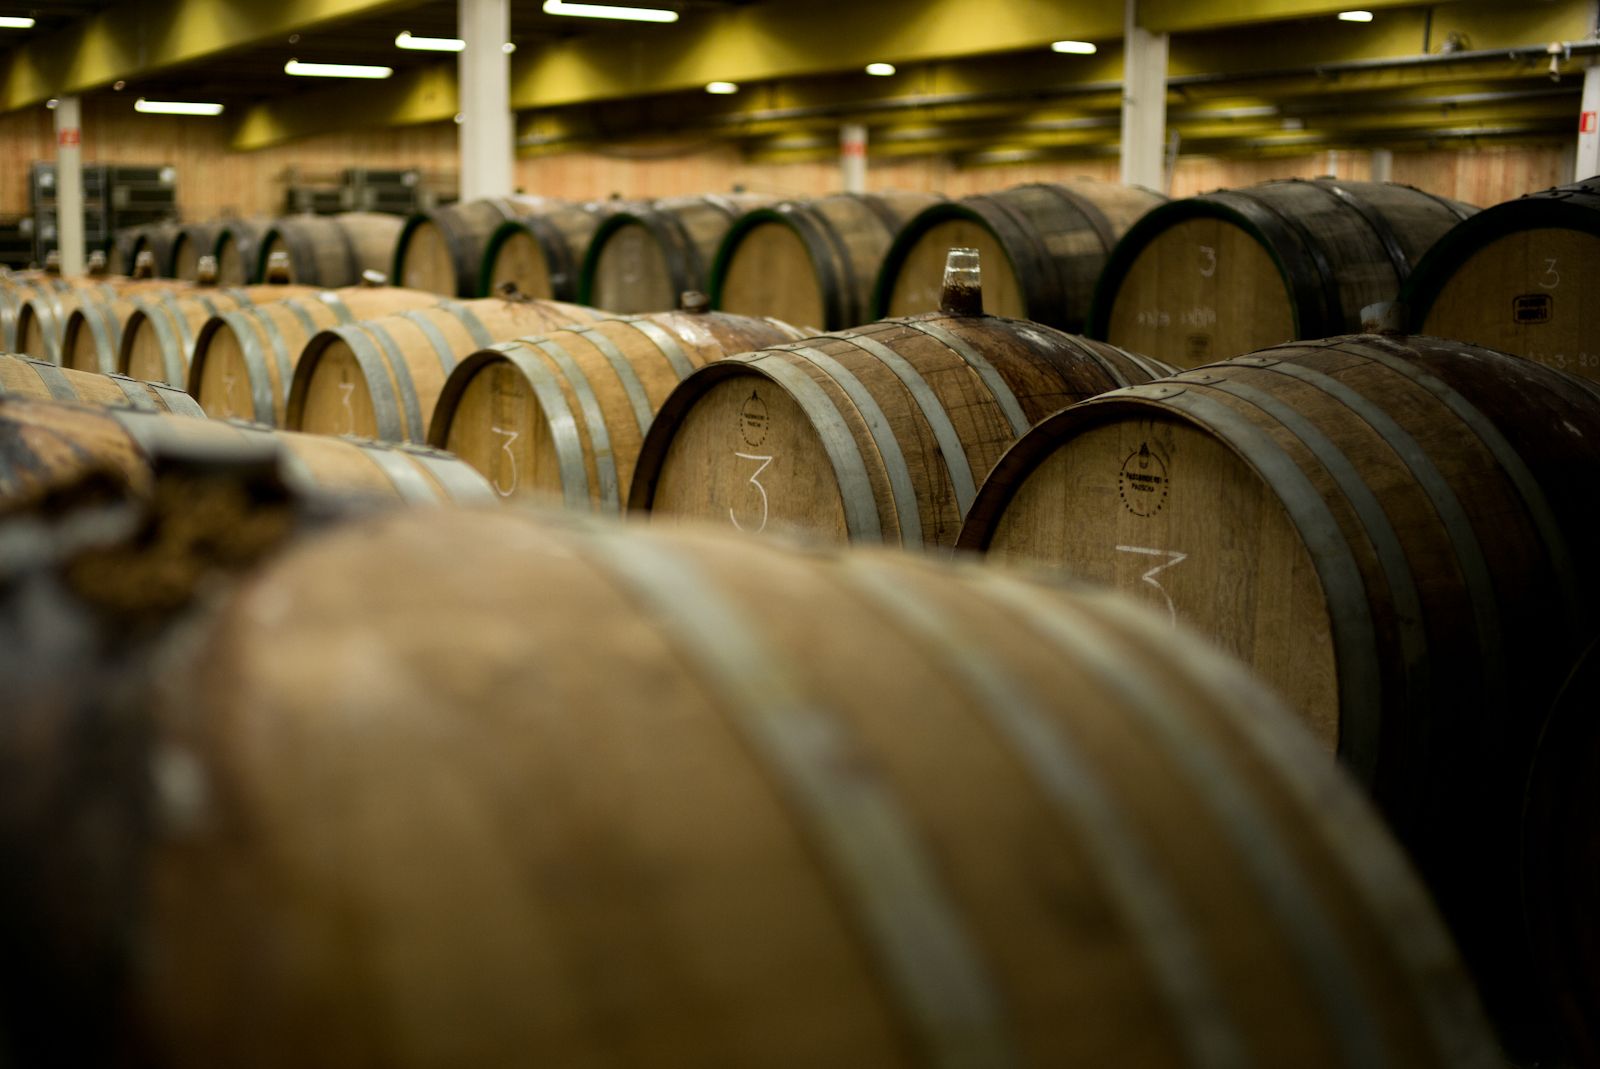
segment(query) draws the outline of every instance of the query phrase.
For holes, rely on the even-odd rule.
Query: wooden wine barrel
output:
[[[139,243],[139,239],[145,227],[136,226],[117,230],[108,251],[109,270],[112,275],[128,275],[132,273],[136,261],[135,250]]]
[[[273,221],[267,218],[230,220],[220,226],[213,250],[218,262],[218,284],[240,286],[261,281],[258,252],[261,240]]]
[[[170,251],[171,260],[162,273],[179,280],[194,281],[198,278],[198,264],[202,256],[214,255],[217,239],[221,229],[221,223],[182,224],[173,240]]]
[[[940,314],[894,320],[715,361],[687,376],[665,401],[642,446],[628,499],[630,509],[651,512],[654,519],[709,521],[751,532],[798,531],[827,540],[899,543],[909,548],[952,546],[982,478],[1009,445],[1045,416],[1079,400],[1168,373],[1173,369],[1102,343],[1092,342],[1036,324],[985,315]]]
[[[1089,333],[1187,368],[1236,356],[1270,345],[1361,330],[1361,309],[1394,299],[1413,268],[1438,239],[1477,209],[1399,184],[1295,179],[1212,193],[1166,204],[1148,213],[1117,245],[1096,287]]]
[[[521,292],[533,298],[575,301],[578,296],[580,267],[600,221],[620,209],[616,202],[550,202],[539,211],[520,213],[497,227],[486,240],[480,277],[485,279],[480,295],[493,295],[509,282]]]
[[[138,228],[130,247],[133,259],[129,263],[135,262],[141,252],[151,252],[154,263],[155,277],[172,277],[173,249],[182,229],[180,224],[174,220],[144,225]]]
[[[34,398],[112,407],[127,407],[203,418],[206,414],[187,393],[161,383],[139,381],[123,375],[88,373],[25,357],[0,353],[0,396]]]
[[[1600,705],[1600,645],[1589,647],[1569,677],[1544,726],[1531,777],[1523,821],[1523,880],[1529,924],[1544,977],[1568,1039],[1567,1059],[1580,1066],[1600,1066],[1600,919],[1593,908],[1600,895],[1600,769],[1600,720],[1594,713]]]
[[[1600,379],[1600,320],[1589,312],[1590,296],[1600,282],[1600,178],[1530,195],[1488,208],[1458,224],[1433,246],[1407,281],[1401,296],[1419,333],[1466,341],[1512,353],[1593,379]]]
[[[524,215],[533,214],[560,203],[544,197],[509,196],[480,198],[413,215],[404,224],[394,249],[391,277],[400,285],[453,297],[476,297],[485,295],[482,271],[487,241],[500,225]]]
[[[277,219],[266,231],[258,244],[256,278],[265,278],[267,263],[275,251],[284,251],[289,255],[290,282],[332,288],[359,284],[365,271],[375,271],[386,274],[392,267],[396,242],[404,223],[400,217],[383,213],[350,212],[327,216],[301,215]]]
[[[807,201],[790,201],[748,212],[737,220],[720,244],[710,275],[711,306],[736,314],[769,316],[829,331],[861,325],[878,318],[872,306],[873,288],[886,253],[908,219],[943,199],[935,193],[890,192],[874,194],[840,194]]]
[[[448,377],[436,405],[427,441],[458,456],[489,478],[498,494],[562,502],[568,508],[616,513],[623,507],[642,440],[661,404],[683,377],[712,360],[802,337],[800,330],[779,321],[701,311],[664,313],[606,320],[488,347],[465,358]]]
[[[190,418],[188,414],[91,407],[49,401],[3,397],[0,406],[0,498],[12,498],[96,469],[110,470],[137,490],[148,485],[152,457],[174,447],[215,449],[223,456],[230,450],[280,448],[287,480],[297,489],[351,495],[386,497],[417,503],[492,501],[497,496],[474,470],[441,450],[274,431],[241,422]]]
[[[189,367],[188,389],[215,418],[240,418],[271,426],[283,426],[285,405],[294,369],[309,339],[324,329],[429,306],[441,300],[437,294],[391,287],[366,285],[318,292],[312,297],[287,299],[224,313],[207,321],[198,330]]]
[[[1419,884],[1353,789],[1260,688],[1213,651],[1103,594],[1035,587],[1003,574],[884,555],[824,556],[703,534],[677,537],[501,510],[406,510],[371,517],[282,552],[174,630],[118,715],[69,717],[43,695],[3,721],[3,752],[24,779],[2,785],[8,841],[26,842],[43,873],[87,871],[72,887],[97,925],[58,956],[51,881],[25,881],[1,924],[27,932],[42,962],[31,992],[71,991],[86,1023],[66,1036],[6,1003],[22,1047],[99,1065],[137,1039],[148,1062],[178,1069],[240,1065],[524,1066],[529,1065],[1231,1065],[1488,1069],[1497,1056],[1456,958]],[[40,630],[13,596],[0,625],[5,657]],[[87,955],[107,981],[101,1008],[61,981]],[[148,806],[119,805],[124,785],[150,781]]]
[[[111,305],[138,295],[182,290],[190,284],[168,279],[138,280],[114,277],[76,283],[69,288],[40,292],[22,304],[17,315],[17,349],[26,354],[55,363],[63,363],[69,351],[65,345],[67,325],[74,310],[99,305]],[[99,372],[116,370],[114,365],[96,365],[76,365],[82,370]]]
[[[872,299],[877,318],[925,313],[939,309],[944,262],[951,247],[977,248],[984,264],[986,301],[993,314],[1032,320],[1073,332],[1083,331],[1095,283],[1112,249],[1133,224],[1166,198],[1146,189],[1079,179],[1061,183],[1038,183],[931,205],[904,225],[883,259]]]
[[[683,292],[706,290],[716,249],[736,218],[747,211],[770,202],[770,198],[744,194],[714,195],[659,200],[650,206],[615,213],[600,223],[591,241],[580,273],[579,302],[620,314],[647,313],[675,309]]]
[[[1583,548],[1600,536],[1600,399],[1577,379],[1507,354],[1442,340],[1367,335],[1279,347],[1096,399],[1044,420],[997,464],[968,517],[959,545],[1006,560],[1045,561],[1074,576],[1129,590],[1253,665],[1364,781],[1427,875],[1511,1044],[1535,1043],[1545,1033],[1518,903],[1515,844],[1525,782],[1540,718],[1573,657],[1600,624],[1600,570]]]
[[[208,320],[234,310],[293,298],[310,299],[319,292],[315,287],[275,284],[242,287],[209,287],[182,295],[168,293],[136,298],[119,335],[114,362],[120,371],[140,379],[166,382],[181,388],[188,383],[188,369],[198,332]]]
[[[285,427],[321,434],[351,434],[388,441],[425,442],[436,401],[446,379],[462,357],[498,342],[599,318],[593,310],[559,302],[486,298],[465,302],[446,300],[429,307],[357,323],[326,328],[308,341],[295,368],[287,402]]]

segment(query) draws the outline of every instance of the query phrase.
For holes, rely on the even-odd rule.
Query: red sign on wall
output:
[[[76,146],[81,144],[81,130],[77,128],[67,128],[58,132],[58,144],[62,146]]]
[[[1580,133],[1588,134],[1595,133],[1600,129],[1600,113],[1593,111],[1583,111],[1580,116]]]

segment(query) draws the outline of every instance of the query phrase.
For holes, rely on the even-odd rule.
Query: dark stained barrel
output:
[[[1080,179],[1057,183],[1035,183],[933,205],[908,221],[885,256],[873,299],[877,317],[914,315],[938,309],[945,259],[951,247],[977,248],[984,264],[986,304],[993,314],[1032,320],[1073,332],[1083,332],[1095,283],[1114,246],[1135,222],[1166,199],[1146,189]]]
[[[175,220],[145,225],[138,229],[130,246],[130,251],[133,259],[128,261],[125,269],[129,271],[141,252],[150,252],[153,257],[155,274],[159,277],[171,277],[173,248],[183,228]]]
[[[731,194],[665,199],[651,205],[610,215],[599,225],[588,248],[580,276],[579,303],[621,314],[667,311],[676,308],[683,292],[707,290],[711,267],[719,244],[739,215],[772,199],[746,194]]]
[[[575,301],[578,295],[580,271],[587,249],[601,221],[618,210],[634,207],[611,200],[581,203],[548,202],[537,211],[524,212],[498,226],[485,243],[481,276],[484,280],[481,295],[492,296],[509,282],[530,298]]]
[[[1146,215],[1115,248],[1096,289],[1089,333],[1187,368],[1245,354],[1268,345],[1359,331],[1364,307],[1394,300],[1414,267],[1437,240],[1477,209],[1400,184],[1293,179],[1210,193],[1163,205]]]
[[[303,215],[287,217],[275,221],[262,237],[257,250],[256,278],[264,278],[272,252],[288,252],[290,282],[327,288],[357,285],[368,270],[386,274],[392,269],[395,245],[404,223],[398,216],[372,212],[349,212],[327,216]]]
[[[197,279],[199,259],[203,256],[214,255],[216,244],[222,225],[214,222],[181,225],[173,240],[170,251],[170,260],[162,273],[178,280],[193,281]]]
[[[758,208],[741,216],[724,238],[712,268],[709,293],[713,307],[736,314],[769,316],[826,331],[858,326],[878,318],[872,307],[873,290],[886,253],[910,217],[944,198],[935,194],[887,192],[874,194],[842,194],[810,200],[787,201],[769,208]]]
[[[502,224],[560,203],[539,196],[484,197],[412,215],[405,223],[396,243],[391,275],[398,285],[451,297],[476,297],[485,295],[482,271],[488,239]]]
[[[261,281],[258,250],[262,238],[273,222],[270,218],[230,219],[219,227],[213,251],[218,261],[218,284],[238,286]]]

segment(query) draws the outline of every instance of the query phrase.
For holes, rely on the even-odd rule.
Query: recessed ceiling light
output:
[[[712,94],[721,95],[733,94],[739,92],[739,87],[736,83],[724,81],[713,81],[706,84],[705,91]]]
[[[395,44],[401,48],[415,50],[460,52],[465,49],[465,41],[460,39],[413,36],[409,31],[402,31],[395,39]]]
[[[1338,19],[1343,21],[1352,22],[1372,22],[1374,17],[1372,12],[1368,10],[1349,10],[1338,13]]]
[[[515,52],[517,47],[514,43],[509,41],[502,44],[502,52],[506,54],[511,54]]]
[[[1097,53],[1097,46],[1090,42],[1070,40],[1060,40],[1052,43],[1051,48],[1053,52],[1069,54],[1090,55]]]
[[[139,98],[134,105],[136,111],[144,113],[201,116],[211,116],[220,115],[225,107],[222,103],[206,102],[156,101]]]
[[[387,66],[302,62],[292,58],[284,66],[285,72],[291,75],[321,77],[339,77],[373,79],[384,79],[393,75],[393,68]]]
[[[0,28],[17,29],[25,29],[34,27],[36,22],[35,18],[22,16],[2,16],[0,20]]]
[[[545,0],[543,11],[548,14],[581,17],[664,23],[676,22],[680,16],[674,10],[581,3],[562,0]]]
[[[892,64],[884,62],[874,62],[868,64],[865,69],[867,74],[877,76],[893,76],[896,72],[896,67]]]

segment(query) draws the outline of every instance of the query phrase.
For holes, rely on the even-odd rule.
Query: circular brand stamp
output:
[[[1118,482],[1119,495],[1124,507],[1137,516],[1148,517],[1158,513],[1166,502],[1169,490],[1169,481],[1167,465],[1158,452],[1152,451],[1147,441],[1127,457],[1120,471]]]
[[[739,425],[741,435],[747,446],[754,447],[762,446],[769,431],[769,420],[767,406],[755,390],[743,405],[740,412]]]

